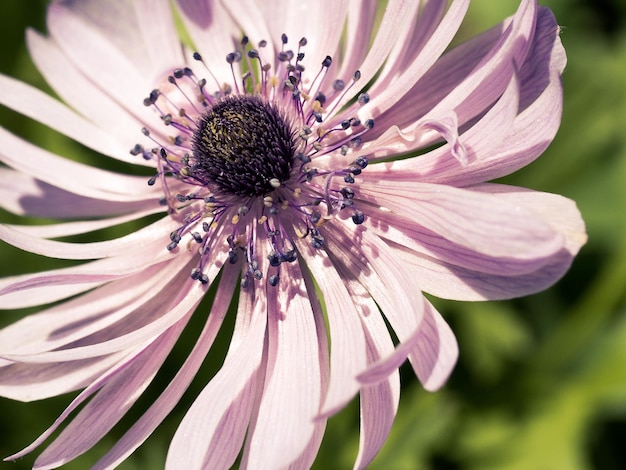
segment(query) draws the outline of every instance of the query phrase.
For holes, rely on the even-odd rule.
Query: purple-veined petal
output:
[[[561,249],[564,241],[561,235],[550,227],[549,224],[522,206],[512,204],[492,196],[454,187],[424,183],[385,182],[381,181],[376,187],[361,187],[361,196],[365,200],[384,205],[396,213],[409,214],[424,227],[452,242],[471,249],[478,253],[491,257],[515,258],[525,260],[548,257]]]
[[[496,194],[502,200],[524,207],[549,223],[555,231],[564,237],[564,247],[548,260],[546,264],[535,271],[520,275],[492,275],[480,273],[419,254],[401,245],[392,244],[402,262],[406,264],[406,269],[413,271],[415,276],[422,280],[423,290],[439,297],[457,300],[484,300],[505,299],[528,295],[545,289],[552,285],[567,271],[574,257],[587,239],[582,219],[574,202],[557,195],[526,190],[522,188],[494,185],[481,185],[476,187],[476,191]]]
[[[142,124],[141,120],[134,116],[120,104],[112,100],[106,91],[99,88],[80,72],[76,67],[65,55],[54,40],[33,30],[27,30],[26,38],[29,52],[35,64],[48,83],[65,102],[95,124],[110,134],[115,136],[121,145],[126,145],[129,151],[139,141],[144,138],[140,131]],[[153,161],[147,161],[139,157],[133,157],[123,155],[124,160],[135,162],[140,165],[154,166]],[[83,99],[86,95],[90,99]]]
[[[226,10],[231,3],[227,2],[225,6],[220,2],[207,2],[200,0],[177,0],[177,5],[183,22],[204,62],[210,66],[211,80],[215,77],[218,87],[232,79],[232,73],[229,65],[226,61],[226,55],[236,49],[236,44],[241,38],[241,32],[231,16]],[[243,5],[238,2],[236,6],[254,14],[250,5]]]
[[[224,268],[217,293],[204,327],[193,349],[178,372],[161,395],[151,406],[142,417],[138,419],[122,438],[94,465],[93,469],[97,470],[115,467],[143,443],[175,406],[194,377],[203,362],[217,335],[230,304],[239,277],[239,273],[237,269],[228,263]]]
[[[38,147],[0,128],[0,138],[4,144],[0,151],[0,160],[13,168],[38,179],[82,196],[111,201],[129,202],[133,201],[144,200],[150,197],[159,200],[158,188],[147,186],[145,178],[116,173],[88,166],[59,156]]]
[[[48,239],[88,233],[103,229],[117,226],[128,222],[137,220],[149,215],[164,211],[163,207],[156,206],[150,209],[121,216],[103,219],[84,221],[69,222],[43,225],[24,225],[4,224],[0,225],[26,236],[42,239]]]
[[[444,384],[452,370],[458,357],[458,346],[455,337],[447,323],[430,303],[426,300],[423,320],[411,339],[401,344],[398,348],[404,350],[400,357],[408,356],[416,374],[426,390],[433,391],[438,389]],[[387,376],[390,369],[397,369],[400,364],[394,355],[388,355],[359,376],[359,380],[366,384],[379,382],[381,376]],[[404,329],[403,325],[399,325],[398,329]]]
[[[166,468],[226,468],[232,465],[240,450],[247,428],[252,400],[249,394],[254,394],[263,352],[267,319],[267,301],[264,293],[250,289],[242,289],[237,319],[228,353],[220,370],[199,395],[189,409],[174,436],[168,452]],[[225,435],[220,432],[221,426],[229,430]]]
[[[172,260],[176,255],[167,251],[161,241],[135,248],[124,256],[97,260],[73,267],[10,277],[0,280],[0,295],[3,309],[20,308],[44,304],[65,298],[90,289],[105,282],[123,278],[139,272],[151,266]]]
[[[129,161],[138,159],[129,155],[129,149],[120,145],[113,136],[105,132],[77,114],[58,101],[41,91],[24,83],[8,77],[0,75],[0,87],[3,91],[0,95],[0,103],[57,131],[101,153]]]
[[[41,181],[36,178],[8,168],[0,168],[0,177],[4,183],[0,187],[0,207],[17,215],[63,219],[102,217],[112,216],[152,210],[159,205],[158,200],[148,194],[147,199],[127,202],[119,201],[109,201],[81,196]]]
[[[277,284],[278,292],[268,292],[268,356],[264,387],[257,415],[249,436],[250,441],[247,462],[249,468],[282,468],[296,460],[306,448],[315,431],[314,418],[320,409],[322,388],[316,324],[308,298],[312,294],[306,290],[304,282],[295,282],[303,277],[297,264],[289,264],[281,268],[281,276],[291,281]]]
[[[53,258],[81,260],[82,259],[96,259],[123,256],[132,251],[139,243],[152,243],[158,241],[164,242],[164,235],[168,234],[179,226],[177,222],[168,218],[164,218],[152,224],[130,234],[116,239],[98,242],[86,243],[81,244],[48,240],[27,234],[12,226],[0,224],[0,239],[23,250]]]
[[[124,351],[114,354],[93,358],[61,363],[31,364],[14,363],[0,367],[0,396],[24,402],[30,402],[64,394],[88,386],[92,381],[121,360],[128,353]]]
[[[397,412],[400,395],[400,387],[399,374],[396,369],[384,379],[375,384],[362,387],[360,391],[360,437],[358,454],[354,465],[355,469],[365,468],[372,461],[383,445],[389,433]],[[378,311],[378,307],[363,286],[357,282],[349,282],[347,286],[355,303],[363,313],[361,318],[365,331],[368,355],[368,364],[374,363],[380,359],[393,353],[394,347],[386,325]]]
[[[138,97],[146,95],[153,87],[156,76],[148,76],[141,71],[141,64],[137,59],[126,56],[123,51],[108,38],[111,32],[96,28],[89,20],[75,9],[71,3],[56,2],[49,6],[47,17],[47,25],[51,36],[65,54],[76,67],[98,87],[109,95],[110,99],[125,107],[130,106],[142,114],[146,122],[150,122],[151,113],[147,108],[131,105],[136,102]],[[133,20],[134,14],[129,14],[126,18]],[[104,15],[105,18],[111,18],[111,15]],[[131,13],[133,10],[132,5],[129,5]],[[127,50],[136,50],[133,46]],[[117,2],[121,6],[125,2]]]
[[[175,296],[168,295],[170,290],[165,290],[151,300],[154,304],[145,304],[141,307],[146,309],[147,318],[144,324],[133,330],[124,325],[118,325],[110,331],[104,331],[103,338],[98,335],[90,337],[68,349],[49,351],[31,354],[4,354],[3,358],[16,361],[31,363],[43,363],[55,361],[70,361],[82,358],[94,357],[112,353],[155,338],[168,328],[177,323],[200,301],[206,290],[200,283],[190,283],[187,277],[179,276],[177,287],[176,282],[170,287],[177,288]],[[220,267],[216,265],[209,273],[209,282],[213,279]]]
[[[321,251],[313,251],[309,244],[302,244],[300,249],[305,261],[320,289],[328,315],[331,342],[330,369],[330,380],[329,387],[318,418],[328,417],[336,412],[348,402],[356,393],[359,387],[355,377],[366,367],[366,346],[363,330],[359,318],[360,314],[351,301],[349,293],[327,257]]]
[[[85,294],[61,304],[28,316],[0,330],[0,354],[25,354],[53,350],[74,342],[118,322],[138,309],[176,275],[176,271],[160,270],[157,265],[142,272],[119,281],[114,281]]]
[[[31,445],[8,458],[13,460],[28,453],[41,444],[68,416],[81,403],[91,395],[96,394],[46,450],[38,457],[33,468],[40,470],[55,468],[83,453],[94,445],[126,412],[152,380],[186,323],[182,321],[153,342],[137,347],[130,351],[127,357],[95,381],[81,393],[55,422]]]
[[[409,90],[423,75],[441,55],[445,50],[461,24],[469,4],[469,0],[456,0],[451,5],[439,25],[410,66],[405,68],[399,76],[395,75],[397,71],[394,67],[398,64],[391,64],[387,71],[376,82],[369,91],[371,98],[370,102],[363,106],[359,114],[363,117],[368,116],[375,110],[377,116],[392,108],[404,95],[396,90]]]

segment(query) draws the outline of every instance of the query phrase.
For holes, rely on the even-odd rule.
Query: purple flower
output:
[[[167,468],[229,468],[242,451],[243,466],[257,468],[307,468],[316,457],[327,419],[360,393],[361,439],[355,468],[365,467],[382,447],[396,414],[400,392],[398,368],[407,358],[427,391],[443,386],[459,353],[451,329],[421,292],[456,300],[504,299],[541,291],[562,277],[587,236],[575,203],[560,196],[487,182],[530,164],[551,142],[560,124],[565,56],[551,11],[524,0],[513,17],[453,49],[449,49],[470,1],[389,2],[378,26],[375,2],[223,2],[180,0],[174,3],[193,46],[182,45],[169,2],[153,0],[57,0],[48,8],[48,37],[29,30],[27,40],[32,58],[43,76],[66,104],[14,79],[0,76],[0,103],[59,131],[104,156],[154,169],[154,177],[131,176],[93,167],[53,154],[0,128],[1,207],[20,216],[41,216],[63,220],[50,226],[1,225],[0,238],[15,246],[47,257],[86,261],[76,266],[0,280],[0,302],[4,309],[46,306],[0,331],[0,394],[25,402],[82,390],[52,426],[10,461],[31,452],[62,424],[66,426],[37,459],[35,468],[55,468],[88,450],[114,426],[150,384],[209,288],[216,289],[207,320],[184,364],[156,401],[94,467],[112,468],[140,446],[178,402],[206,358],[232,301],[236,306],[235,327],[224,364],[197,397],[178,428],[168,452]],[[54,239],[94,231],[157,214],[162,218],[124,237],[89,243],[71,243]],[[400,341],[394,346],[386,321]]]

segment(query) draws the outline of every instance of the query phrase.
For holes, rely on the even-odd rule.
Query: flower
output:
[[[12,78],[0,77],[0,102],[111,158],[155,169],[153,177],[132,176],[93,167],[53,154],[1,129],[2,208],[21,216],[47,216],[64,222],[40,226],[1,225],[0,238],[18,248],[49,257],[86,261],[76,266],[0,280],[2,308],[46,307],[0,331],[0,394],[23,402],[82,390],[53,425],[10,461],[31,452],[68,419],[69,423],[35,461],[36,468],[55,468],[88,450],[120,420],[154,378],[209,288],[216,292],[205,325],[182,367],[156,400],[94,468],[113,468],[143,443],[177,403],[207,356],[232,302],[236,305],[235,327],[223,365],[197,397],[173,437],[166,463],[168,468],[228,468],[242,451],[242,466],[271,468],[311,466],[321,442],[326,420],[359,393],[362,435],[355,467],[366,467],[382,446],[395,418],[400,394],[398,367],[408,358],[426,390],[441,388],[454,366],[459,350],[450,328],[421,292],[456,301],[512,298],[543,290],[562,276],[585,241],[584,225],[573,202],[559,196],[486,182],[511,173],[533,161],[551,142],[560,124],[564,54],[553,14],[533,1],[522,0],[515,15],[486,32],[449,50],[470,2],[388,2],[378,25],[375,2],[220,2],[179,0],[173,5],[194,47],[182,45],[170,3],[153,0],[56,0],[48,9],[49,37],[29,30],[27,38],[32,59],[64,103]],[[134,233],[110,240],[78,244],[54,239],[111,227],[157,214],[162,216]],[[386,321],[400,341],[394,346]]]

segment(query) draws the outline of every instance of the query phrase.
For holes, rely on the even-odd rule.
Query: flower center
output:
[[[279,187],[290,178],[295,151],[295,146],[292,129],[285,121],[276,106],[267,102],[260,97],[248,95],[239,95],[224,98],[216,104],[202,117],[192,138],[191,174],[199,180],[215,186],[225,193],[241,196],[258,196],[266,194]]]

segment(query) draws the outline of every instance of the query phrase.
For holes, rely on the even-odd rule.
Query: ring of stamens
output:
[[[304,83],[303,49],[307,43],[305,38],[300,39],[296,53],[286,49],[288,38],[282,34],[276,74],[270,76],[270,64],[262,62],[260,50],[268,43],[261,41],[258,49],[251,48],[246,37],[241,42],[241,49],[227,54],[226,60],[232,68],[233,84],[220,85],[197,52],[193,58],[202,63],[215,82],[218,90],[212,94],[207,91],[207,80],[198,78],[190,67],[175,69],[167,79],[167,88],[153,90],[143,103],[154,108],[172,134],[164,139],[155,137],[147,128],[141,131],[157,146],[149,150],[137,144],[130,153],[157,161],[157,174],[147,182],[152,185],[160,179],[165,195],[161,203],[168,206],[171,216],[181,218],[181,226],[171,233],[167,248],[174,252],[185,238],[198,246],[200,261],[190,274],[192,279],[208,284],[205,266],[212,248],[218,241],[219,227],[227,227],[228,261],[235,264],[244,259],[247,266],[242,275],[242,287],[265,278],[272,287],[279,283],[281,263],[297,261],[296,238],[309,238],[314,249],[324,249],[324,237],[321,228],[336,213],[348,211],[354,224],[362,224],[366,217],[356,203],[355,179],[368,164],[367,157],[361,156],[350,161],[348,154],[361,146],[363,134],[374,126],[373,118],[363,122],[355,116],[340,118],[341,113],[333,114],[341,101],[361,77],[357,70],[348,84],[338,79],[329,84],[328,70],[333,62],[329,55],[323,60],[319,71],[309,83]],[[349,160],[347,165],[331,170],[315,166],[316,158],[330,154]],[[245,58],[247,71],[238,82],[235,66]],[[257,243],[268,243],[267,259],[259,259]],[[358,106],[370,101],[366,92],[357,96]]]

